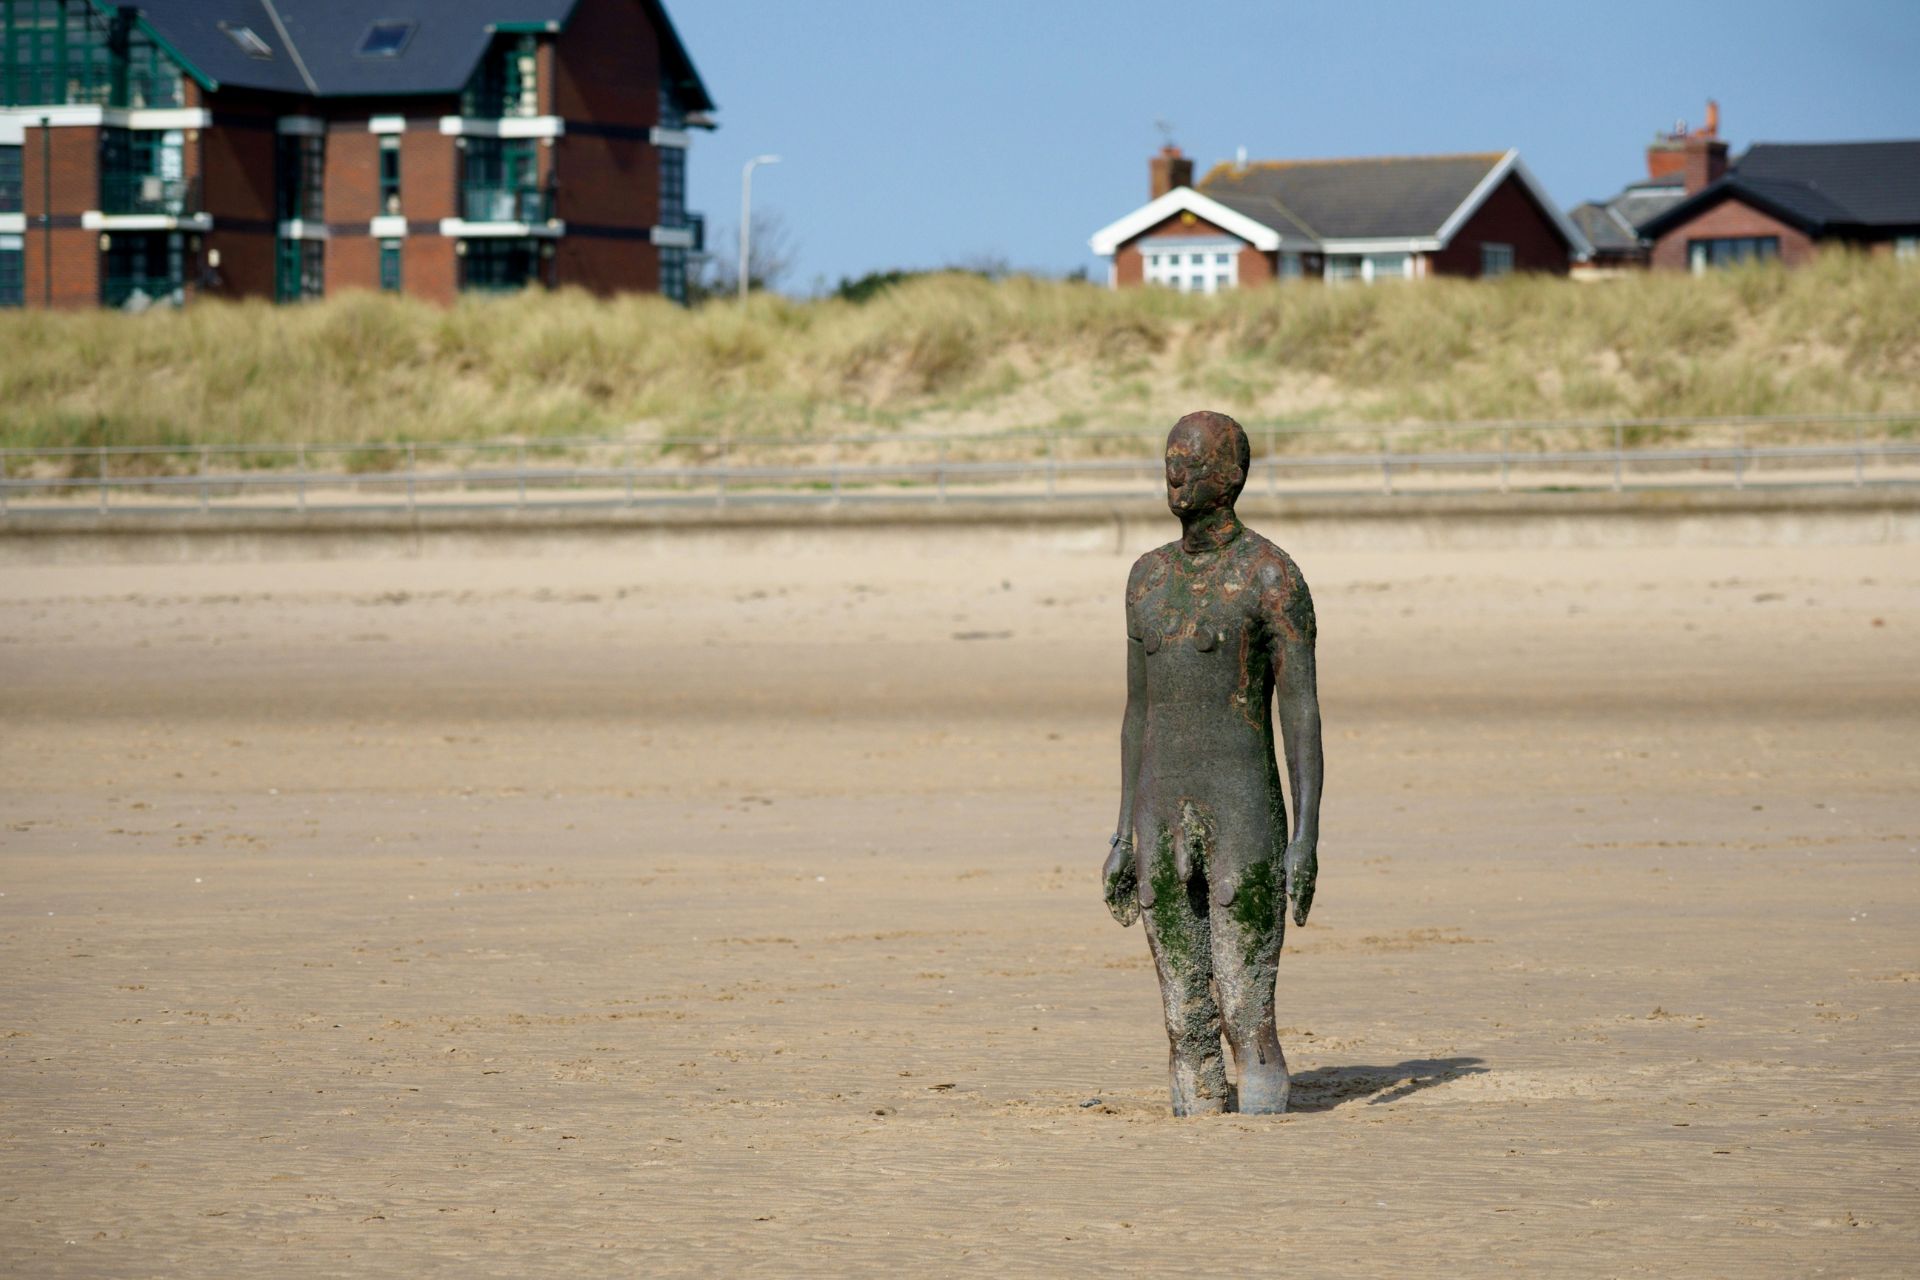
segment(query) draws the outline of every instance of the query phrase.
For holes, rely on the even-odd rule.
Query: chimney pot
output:
[[[1193,161],[1184,155],[1177,146],[1169,143],[1150,159],[1150,199],[1156,199],[1175,188],[1192,186]]]

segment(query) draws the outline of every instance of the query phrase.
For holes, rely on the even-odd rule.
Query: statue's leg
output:
[[[1154,841],[1149,868],[1153,886],[1152,901],[1142,914],[1159,981],[1170,1046],[1171,1097],[1175,1116],[1221,1113],[1226,1108],[1227,1086],[1220,1040],[1221,1016],[1211,990],[1213,951],[1204,880],[1197,876],[1192,883],[1181,883],[1175,870],[1173,832],[1140,832]]]
[[[1232,1048],[1238,1073],[1237,1110],[1245,1114],[1276,1114],[1286,1112],[1290,1079],[1276,1032],[1275,1005],[1277,965],[1283,942],[1286,906],[1281,858],[1277,854],[1245,864],[1231,902],[1211,904],[1215,980],[1219,995],[1223,1029]]]

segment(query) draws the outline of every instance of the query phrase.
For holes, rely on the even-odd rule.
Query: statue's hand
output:
[[[1314,840],[1298,839],[1288,846],[1284,862],[1287,897],[1293,907],[1293,920],[1296,925],[1304,925],[1311,908],[1317,876],[1317,848]]]
[[[1110,913],[1122,926],[1130,926],[1139,918],[1138,874],[1133,845],[1130,838],[1124,838],[1113,845],[1104,865],[1102,874],[1104,898]]]

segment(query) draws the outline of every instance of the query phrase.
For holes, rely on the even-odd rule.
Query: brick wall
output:
[[[213,219],[213,230],[205,239],[205,250],[219,254],[219,264],[211,270],[218,280],[217,295],[229,298],[254,297],[272,299],[275,288],[275,229],[276,119],[280,113],[272,102],[240,91],[223,91],[211,100],[214,123],[202,130],[198,148],[204,207]]]
[[[1509,175],[1457,232],[1445,248],[1428,256],[1428,274],[1473,277],[1480,276],[1482,243],[1510,244],[1514,252],[1515,271],[1566,275],[1570,265],[1570,249],[1553,222],[1516,175]]]
[[[324,289],[327,296],[355,289],[378,289],[378,267],[377,242],[362,231],[361,234],[331,236],[324,250]]]
[[[658,292],[660,285],[658,252],[649,243],[570,234],[558,244],[555,265],[559,285],[584,288],[597,295],[606,296],[621,292]]]
[[[379,203],[379,136],[369,132],[363,119],[357,122],[347,121],[328,132],[327,143],[324,207],[328,226],[354,224],[364,234],[366,222],[382,213]],[[402,167],[403,198],[406,172]]]
[[[461,158],[456,139],[433,131],[410,127],[401,139],[401,194],[403,210],[409,221],[435,222],[457,216]]]
[[[660,64],[659,40],[642,6],[634,0],[580,0],[567,24],[554,43],[554,112],[570,121],[589,120],[601,125],[623,125],[643,128],[657,123]]]
[[[1802,265],[1815,257],[1816,245],[1806,234],[1734,198],[1728,198],[1664,235],[1656,242],[1651,255],[1651,265],[1657,269],[1688,270],[1688,242],[1695,239],[1760,236],[1779,237],[1781,262],[1790,266]]]
[[[1190,213],[1181,213],[1169,217],[1122,245],[1114,255],[1116,287],[1128,287],[1144,284],[1144,262],[1139,242],[1148,238],[1179,237],[1240,240],[1240,237]],[[1268,283],[1274,279],[1277,270],[1272,256],[1243,243],[1238,262],[1239,278],[1242,285]]]
[[[409,237],[404,247],[402,264],[404,291],[407,295],[442,305],[449,305],[456,300],[458,293],[458,272],[454,241],[435,235]]]
[[[79,214],[100,207],[99,147],[100,129],[62,126],[46,130],[30,125],[24,131],[22,154],[22,206],[27,218],[24,242],[24,304],[32,308],[46,305],[48,236],[43,220],[50,190],[54,223],[51,233],[52,275],[52,303],[55,308],[93,307],[99,302],[102,265],[97,233],[79,227]]]

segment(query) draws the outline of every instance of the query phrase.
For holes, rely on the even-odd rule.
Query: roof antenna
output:
[[[1159,118],[1154,121],[1154,126],[1163,138],[1163,144],[1166,148],[1177,149],[1173,136],[1174,124],[1165,118]]]

